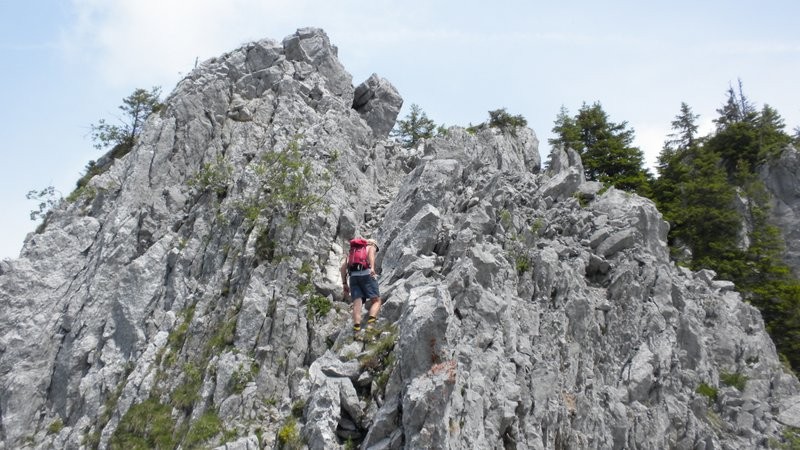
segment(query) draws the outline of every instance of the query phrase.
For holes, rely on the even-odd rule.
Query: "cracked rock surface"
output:
[[[758,311],[742,301],[729,283],[709,271],[693,272],[670,263],[664,221],[650,200],[585,181],[579,155],[557,150],[547,171],[541,171],[536,134],[530,129],[481,128],[475,135],[457,127],[410,150],[386,139],[403,101],[389,81],[374,75],[356,87],[324,31],[307,27],[282,41],[260,40],[203,63],[178,84],[162,111],[149,119],[134,149],[89,181],[86,189],[51,213],[40,232],[28,235],[20,259],[0,262],[0,448],[107,448],[134,434],[185,448],[255,449],[306,446],[311,449],[490,448],[765,448],[781,439],[786,426],[800,427],[800,383],[780,362]],[[380,289],[385,300],[377,327],[354,337],[337,269],[354,234],[377,238]],[[253,203],[283,190],[264,181],[273,154],[295,148],[307,166],[304,191],[318,193],[320,201],[302,205]]]

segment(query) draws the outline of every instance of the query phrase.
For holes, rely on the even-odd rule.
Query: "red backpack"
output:
[[[369,269],[368,252],[368,243],[365,239],[355,238],[350,241],[350,247],[347,262],[349,272]]]

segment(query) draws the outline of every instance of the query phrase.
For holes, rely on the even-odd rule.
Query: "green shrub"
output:
[[[172,405],[176,408],[181,409],[185,411],[189,411],[193,405],[200,397],[199,393],[202,381],[202,375],[199,369],[192,363],[187,363],[183,368],[184,383],[172,392],[171,399]]]
[[[388,328],[386,334],[367,346],[366,352],[359,360],[362,367],[374,374],[383,371],[391,360],[389,357],[394,348],[396,342],[397,334],[396,330],[392,328]],[[381,330],[376,328],[368,331],[367,338],[371,340],[383,334]]]
[[[497,110],[489,111],[490,118],[489,125],[491,127],[498,128],[505,131],[507,130],[513,132],[516,128],[527,126],[527,120],[521,115],[512,115],[507,112],[504,107]]]
[[[186,335],[190,324],[193,318],[195,307],[192,306],[185,309],[182,313],[182,322],[174,329],[170,333],[168,337],[168,344],[171,350],[175,352],[179,351],[184,344]]]
[[[216,411],[211,410],[205,412],[199,419],[192,424],[183,442],[185,448],[191,449],[196,448],[201,444],[208,441],[215,436],[223,432],[222,423]]]
[[[505,209],[501,209],[499,216],[500,222],[506,230],[512,229],[514,225],[512,216],[511,212]]]
[[[316,172],[310,160],[301,153],[298,140],[294,138],[284,149],[265,153],[261,156],[261,161],[253,167],[260,186],[258,197],[248,200],[252,204],[257,205],[260,210],[273,212],[285,211],[288,222],[293,225],[299,224],[300,217],[309,212],[316,211],[325,205],[325,195],[331,188],[332,173],[329,167]]]
[[[292,416],[293,416],[298,419],[303,417],[306,402],[303,400],[299,400],[295,402],[294,402],[291,409]]]
[[[740,391],[744,391],[747,382],[749,378],[745,375],[737,372],[735,373],[723,373],[720,375],[720,379],[723,384],[733,387]]]
[[[332,302],[326,297],[319,295],[312,295],[309,299],[307,303],[307,315],[309,319],[321,318],[327,315],[330,311],[332,307]]]
[[[207,344],[206,352],[208,357],[213,352],[233,345],[235,338],[236,326],[237,322],[236,317],[232,317],[223,323],[209,340]]]
[[[544,227],[544,222],[541,218],[537,218],[533,223],[530,228],[530,232],[535,236],[539,235],[540,231],[542,231]]]
[[[47,433],[50,434],[57,434],[64,428],[64,424],[61,418],[57,417],[53,422],[51,422],[47,429]]]
[[[217,155],[216,159],[212,162],[204,164],[200,170],[191,178],[187,181],[189,186],[196,189],[201,192],[213,192],[220,198],[225,196],[229,185],[232,179],[233,170],[233,166],[226,162],[223,155]]]
[[[278,432],[277,438],[281,448],[289,450],[298,450],[302,448],[303,444],[298,430],[296,417],[290,416]]]
[[[784,442],[777,442],[773,439],[770,439],[770,448],[774,448],[784,450],[796,450],[800,449],[800,428],[790,427],[786,427],[783,431],[782,435]]]
[[[714,403],[717,401],[718,391],[717,389],[705,383],[701,383],[696,390],[697,393],[704,396],[708,398],[709,403]]]
[[[530,259],[525,255],[518,255],[516,259],[516,269],[519,276],[521,276],[530,269]]]
[[[177,445],[174,439],[175,423],[171,415],[171,407],[160,403],[158,400],[151,398],[142,403],[132,406],[121,419],[117,428],[111,438],[109,443],[111,449],[127,450],[172,449]]]

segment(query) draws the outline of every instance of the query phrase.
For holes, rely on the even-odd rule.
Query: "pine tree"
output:
[[[416,104],[411,104],[409,112],[404,119],[397,121],[396,128],[392,130],[392,135],[398,137],[404,147],[409,148],[416,147],[422,139],[431,139],[435,134],[437,130],[437,126],[433,120],[429,119],[424,111]]]
[[[584,146],[580,138],[580,130],[577,125],[574,118],[570,116],[566,107],[562,105],[554,123],[552,130],[556,137],[548,139],[548,142],[553,148],[572,149],[580,153],[584,150]]]
[[[784,120],[778,112],[767,104],[765,104],[757,118],[755,124],[758,134],[759,162],[778,155],[785,147],[791,143],[792,139],[785,131],[785,124]]]
[[[682,185],[682,203],[675,213],[675,227],[670,231],[673,239],[689,246],[692,251],[692,261],[691,265],[692,269],[709,268],[717,271],[723,278],[729,279],[733,269],[726,264],[736,258],[738,250],[737,244],[741,223],[739,216],[733,205],[736,193],[734,188],[728,184],[726,172],[722,169],[719,156],[712,152],[703,151],[693,158],[686,180]]]
[[[640,149],[632,146],[634,131],[627,128],[627,122],[617,123],[612,123],[598,101],[590,106],[584,103],[574,119],[575,127],[578,131],[578,144],[576,149],[581,155],[587,179],[599,181],[613,185],[620,189],[637,192],[649,197],[649,175],[644,169],[644,156]],[[574,132],[564,128],[568,133]]]
[[[680,112],[671,123],[673,133],[669,134],[658,157],[657,164],[658,178],[652,182],[653,188],[653,198],[664,218],[674,226],[677,216],[683,207],[684,201],[683,194],[684,184],[688,182],[690,168],[688,164],[693,158],[697,150],[698,140],[695,135],[698,129],[696,122],[699,116],[693,113],[688,105],[682,102]]]
[[[744,122],[752,122],[755,118],[757,113],[755,108],[743,93],[743,84],[740,78],[738,81],[738,92],[731,86],[729,86],[728,95],[726,102],[721,108],[716,110],[720,116],[713,121],[717,124],[717,130],[723,130],[734,124]]]
[[[676,152],[694,147],[696,143],[696,135],[698,130],[697,119],[701,116],[694,114],[688,104],[682,102],[680,108],[680,113],[671,123],[672,129],[675,132],[668,135],[670,139],[665,142],[664,149],[668,148]]]

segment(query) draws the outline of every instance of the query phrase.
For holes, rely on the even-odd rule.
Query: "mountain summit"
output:
[[[323,30],[303,28],[280,42],[264,39],[203,63],[177,85],[161,110],[150,117],[133,149],[88,181],[27,238],[20,259],[0,262],[0,442],[0,448],[363,448],[367,449],[466,448],[758,448],[781,442],[785,427],[800,427],[800,383],[780,362],[758,311],[743,302],[730,282],[716,280],[712,271],[693,272],[670,263],[666,241],[667,226],[650,200],[585,181],[580,157],[573,151],[554,151],[547,171],[542,171],[536,135],[525,127],[448,128],[447,133],[408,150],[387,138],[403,102],[395,88],[377,74],[355,87]],[[338,272],[349,239],[357,234],[378,240],[380,285],[385,302],[375,330],[365,342],[354,338]]]

